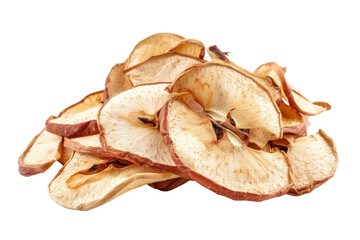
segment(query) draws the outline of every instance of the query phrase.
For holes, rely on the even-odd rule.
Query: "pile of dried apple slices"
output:
[[[212,61],[204,60],[205,48],[202,42],[194,39],[187,39],[173,33],[159,33],[150,36],[138,43],[124,62],[114,66],[106,78],[104,90],[87,95],[80,101],[66,108],[56,116],[51,116],[46,120],[45,127],[30,143],[18,160],[20,175],[29,176],[44,172],[56,162],[60,162],[63,166],[48,186],[50,197],[58,204],[69,209],[88,210],[103,204],[132,189],[145,185],[164,191],[175,189],[190,180],[194,181],[216,193],[235,200],[261,201],[286,194],[299,195],[310,192],[333,176],[338,163],[338,158],[333,140],[321,130],[313,135],[307,135],[307,126],[302,115],[313,116],[330,109],[330,105],[324,102],[312,102],[290,87],[285,78],[285,69],[274,63],[263,64],[252,73],[236,65],[215,45],[206,49]]]

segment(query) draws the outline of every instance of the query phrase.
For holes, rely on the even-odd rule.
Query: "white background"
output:
[[[102,1],[98,3],[91,1],[52,1],[0,1],[0,62],[1,100],[1,148],[0,239],[225,239],[359,239],[360,212],[359,203],[359,174],[360,170],[358,117],[360,68],[359,34],[360,14],[356,1],[278,1],[205,1],[201,3],[197,1]],[[188,38],[200,39],[207,46],[216,44],[224,51],[230,51],[230,59],[247,69],[253,70],[262,63],[273,61],[287,67],[287,80],[309,98],[315,101],[328,101],[332,106],[332,110],[310,119],[313,124],[309,131],[310,135],[321,128],[335,140],[340,159],[338,169],[334,177],[312,193],[298,197],[285,196],[258,203],[231,200],[208,191],[194,182],[188,183],[171,192],[161,192],[146,186],[133,190],[98,208],[87,212],[73,211],[61,207],[51,200],[47,192],[47,185],[60,168],[60,164],[56,163],[46,173],[28,178],[22,177],[17,171],[17,159],[32,138],[44,127],[44,123],[49,115],[56,115],[59,111],[90,93],[103,88],[105,79],[112,66],[124,60],[138,41],[156,32],[173,32]]]

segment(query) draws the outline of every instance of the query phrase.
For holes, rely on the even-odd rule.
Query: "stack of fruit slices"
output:
[[[90,94],[77,103],[65,109],[59,114],[48,118],[44,128],[31,142],[19,159],[19,172],[25,177],[44,172],[56,161],[64,165],[49,185],[49,193],[52,199],[60,205],[71,209],[88,210],[101,205],[130,190],[147,184],[159,190],[168,191],[192,180],[218,194],[237,200],[261,201],[286,194],[299,195],[310,192],[333,176],[337,167],[338,159],[334,143],[322,130],[313,135],[307,135],[307,127],[302,115],[313,116],[330,109],[330,105],[323,102],[311,102],[290,87],[285,78],[285,69],[274,63],[267,63],[250,72],[236,65],[216,45],[206,49],[211,59],[210,63],[204,60],[205,48],[202,42],[169,33],[159,33],[140,41],[132,51],[126,61],[115,65],[107,76],[104,90]]]

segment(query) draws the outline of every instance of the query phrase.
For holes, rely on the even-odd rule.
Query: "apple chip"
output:
[[[205,48],[202,42],[198,40],[192,39],[183,39],[178,42],[173,46],[169,49],[169,52],[176,52],[181,53],[192,56],[198,58],[203,59],[205,54]]]
[[[91,165],[98,164],[101,159],[88,155],[84,155],[79,153],[75,153],[70,161],[64,166],[50,183],[49,186],[49,195],[54,201],[65,208],[81,210],[88,210],[94,208],[103,204],[132,189],[139,187],[143,185],[159,181],[164,181],[176,177],[178,177],[169,173],[161,173],[147,168],[143,168],[139,166],[133,165],[125,167],[112,167],[106,171],[97,172],[95,178],[89,180],[88,176],[85,177],[86,181],[82,181],[80,177],[76,179],[77,183],[73,188],[69,188],[68,185],[71,181],[66,182],[70,177],[86,169]]]
[[[63,143],[62,149],[62,153],[60,159],[58,159],[58,162],[62,164],[63,165],[64,165],[72,158],[72,154],[75,152],[73,150],[68,148],[64,146],[64,145]]]
[[[206,63],[204,64],[195,66],[187,70],[174,82],[167,87],[168,91],[172,93],[190,92],[198,103],[203,106],[205,112],[219,122],[228,122],[238,129],[250,129],[250,141],[264,147],[269,140],[278,139],[282,137],[282,124],[280,111],[277,105],[269,95],[268,91],[260,84],[249,76],[243,74],[230,66],[216,63]],[[261,136],[257,135],[252,134],[252,132],[262,132]]]
[[[280,88],[272,83],[271,79],[260,77],[242,68],[231,61],[227,58],[226,54],[219,49],[216,45],[214,45],[207,48],[208,55],[209,54],[213,62],[228,65],[234,68],[238,71],[245,75],[249,76],[267,89],[269,92],[274,101],[278,104],[281,102],[281,93]]]
[[[206,61],[194,57],[179,53],[173,52],[169,52],[171,53],[166,53],[152,57],[145,61],[135,66],[124,71],[125,74],[131,82],[133,86],[138,86],[136,85],[158,82],[171,82],[176,79],[179,74],[186,69],[196,64],[204,63]]]
[[[166,52],[179,41],[185,39],[178,35],[170,33],[159,33],[150,36],[147,38],[139,42],[132,51],[126,62],[125,69],[132,67],[146,60],[150,57],[162,54]]]
[[[64,138],[64,146],[75,151],[83,154],[87,154],[100,157],[111,158],[117,158],[118,154],[117,152],[111,152],[110,150],[106,150],[101,146],[100,139],[99,140],[100,134],[95,134],[97,135],[93,135],[75,138]],[[118,159],[121,163],[129,165],[131,162],[122,159]]]
[[[193,111],[190,107],[180,100],[172,99],[161,109],[160,116],[160,129],[165,141],[168,145],[174,161],[178,168],[200,184],[218,194],[237,200],[245,200],[260,201],[285,194],[292,187],[291,174],[288,159],[283,153],[279,152],[269,153],[252,149],[244,145],[242,141],[231,132],[215,125],[207,118],[202,117]]]
[[[88,136],[86,135],[98,134],[99,132],[96,119],[99,110],[103,104],[103,91],[99,91],[88,95],[79,102],[70,106],[62,111],[57,117],[51,116],[46,122],[46,130],[57,135],[70,138],[75,137]]]
[[[155,169],[169,172],[177,174],[182,174],[177,168],[172,159],[169,151],[159,131],[158,116],[158,112],[163,105],[169,98],[169,93],[163,90],[168,84],[161,83],[148,85],[139,86],[119,94],[109,100],[100,111],[98,120],[101,129],[100,140],[105,149],[111,151],[118,152],[118,157],[125,159],[140,165],[146,165]]]
[[[320,129],[319,132],[313,135],[301,137],[293,138],[290,139],[290,144],[286,153],[290,159],[294,174],[293,177],[294,185],[289,192],[289,194],[298,195],[310,192],[331,178],[334,174],[336,170],[338,162],[338,155],[333,140],[329,137]]]
[[[120,64],[116,64],[111,70],[107,78],[105,83],[104,96],[104,102],[108,99],[118,94],[119,93],[129,89],[133,87],[132,83],[130,81],[127,77],[123,72],[125,66],[125,62]]]
[[[62,152],[62,146],[63,138],[48,132],[44,128],[40,133],[33,138],[26,149],[19,158],[18,161],[19,173],[24,176],[32,176],[32,175],[45,172],[53,163],[61,158]]]
[[[287,105],[283,102],[281,102],[279,106],[280,111],[281,111],[283,127],[283,133],[286,134],[292,134],[296,135],[303,136],[307,134],[307,131],[306,126],[302,117],[300,113],[299,113],[293,108]]]
[[[171,179],[159,182],[157,182],[149,184],[147,184],[153,188],[157,189],[161,191],[170,191],[184,184],[188,181],[188,179],[180,178],[174,178],[176,179]]]
[[[255,70],[255,74],[264,77],[268,76],[273,80],[275,84],[281,88],[282,96],[285,100],[289,102],[290,106],[294,108],[298,111],[305,115],[313,116],[321,113],[327,110],[331,109],[331,107],[328,103],[322,102],[312,102],[308,100],[299,93],[291,89],[286,80],[285,75],[285,68],[280,67],[279,65],[273,62],[269,62],[260,66]]]

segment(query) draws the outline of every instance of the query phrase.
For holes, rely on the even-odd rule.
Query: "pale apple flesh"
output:
[[[326,135],[324,131],[319,130],[319,132],[313,135],[298,137],[295,136],[289,139],[290,143],[286,153],[290,159],[293,170],[294,181],[294,185],[288,193],[294,195],[299,195],[310,192],[331,178],[335,173],[338,163],[338,155],[333,140]]]
[[[116,95],[121,92],[125,91],[132,88],[134,86],[123,72],[125,66],[125,62],[120,64],[116,64],[111,70],[109,74],[106,79],[103,100],[105,102],[110,98]]]
[[[177,168],[172,159],[169,151],[160,134],[158,120],[158,113],[162,106],[169,99],[170,94],[164,90],[168,84],[161,83],[139,86],[119,94],[108,101],[100,111],[98,119],[101,129],[100,140],[105,150],[115,151],[119,153],[119,157],[143,166],[151,167],[161,171],[171,172],[177,174],[182,174]]]
[[[39,134],[35,136],[18,160],[19,173],[24,176],[31,176],[36,174],[45,172],[54,162],[60,160],[62,155],[62,150],[63,138],[48,132],[44,128]]]
[[[285,194],[292,187],[291,172],[289,162],[286,156],[281,152],[269,153],[255,150],[247,147],[233,134],[229,130],[214,131],[214,126],[208,118],[205,118],[192,111],[189,106],[180,100],[172,99],[161,109],[160,116],[161,132],[169,148],[173,158],[179,169],[203,186],[221,195],[237,200],[245,200],[260,201]]]
[[[278,139],[282,137],[282,127],[281,114],[277,105],[269,95],[268,91],[249,76],[244,75],[233,68],[226,65],[215,63],[205,63],[205,64],[194,66],[183,72],[178,79],[167,87],[167,90],[172,93],[190,92],[194,98],[204,109],[206,113],[212,116],[216,116],[218,122],[230,122],[231,118],[237,129],[250,129],[250,134],[253,129],[257,129],[264,132],[260,139],[257,135],[250,136],[250,141],[260,145],[265,145],[269,140]]]

